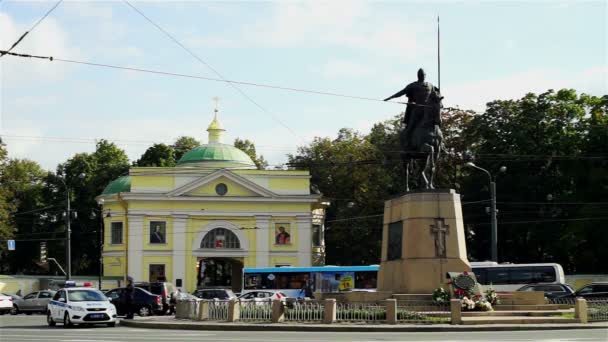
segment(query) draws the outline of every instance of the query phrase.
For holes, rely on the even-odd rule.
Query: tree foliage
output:
[[[255,146],[253,142],[247,139],[243,140],[236,138],[234,142],[234,146],[238,148],[247,154],[252,160],[255,164],[258,169],[264,169],[269,166],[267,162],[261,154],[258,157]]]
[[[172,167],[176,165],[175,151],[173,147],[162,144],[155,144],[151,147],[147,149],[141,157],[135,164],[136,166],[143,167]]]
[[[200,142],[192,137],[184,136],[180,136],[175,142],[172,146],[175,152],[175,161],[179,161],[184,154],[196,147],[200,146]]]
[[[499,210],[499,260],[514,262],[559,262],[569,272],[607,272],[608,266],[595,261],[608,258],[608,231],[598,228],[608,222],[605,212],[608,208],[605,196],[608,191],[608,121],[607,117],[608,97],[600,98],[565,89],[556,92],[551,90],[539,95],[529,94],[520,99],[491,101],[483,114],[462,110],[446,110],[443,114],[443,130],[446,153],[441,159],[436,176],[438,187],[454,188],[462,195],[469,256],[471,260],[489,260],[490,216],[485,212],[489,202],[489,183],[486,175],[464,166],[468,160],[496,174],[501,165],[507,166],[508,172],[497,176]],[[402,128],[401,113],[394,118],[375,124],[369,134],[365,136],[348,129],[341,129],[336,139],[316,138],[311,144],[301,147],[296,155],[288,156],[292,165],[310,170],[313,182],[332,203],[327,212],[327,261],[331,264],[366,264],[380,262],[380,233],[384,200],[403,193],[405,187],[403,166],[400,159],[398,133]]]

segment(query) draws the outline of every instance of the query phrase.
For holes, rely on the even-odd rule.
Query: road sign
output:
[[[8,240],[7,242],[8,246],[8,250],[11,251],[15,250],[15,245],[16,247],[15,240]]]
[[[47,261],[47,249],[46,242],[40,242],[40,262],[42,263],[46,263]]]

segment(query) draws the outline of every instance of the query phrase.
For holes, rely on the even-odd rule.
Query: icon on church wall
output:
[[[150,222],[150,243],[155,243],[162,244],[166,243],[166,222],[155,221],[151,221],[153,222]]]
[[[275,226],[275,244],[278,245],[287,245],[291,244],[290,228],[290,224],[286,223],[277,223]]]
[[[224,248],[225,244],[225,235],[216,235],[215,238],[215,242],[214,244],[215,248]]]

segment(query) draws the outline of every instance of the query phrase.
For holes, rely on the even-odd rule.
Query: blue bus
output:
[[[375,291],[377,284],[377,275],[379,268],[378,264],[368,266],[330,266],[308,267],[279,267],[257,268],[245,268],[243,273],[244,277],[243,282],[243,291],[266,289],[280,291],[291,297],[301,298],[305,296],[305,286],[311,286],[310,291],[315,292],[331,292],[360,290],[363,291]]]

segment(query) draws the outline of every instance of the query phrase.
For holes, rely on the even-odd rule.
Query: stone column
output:
[[[583,298],[577,298],[575,304],[575,318],[577,318],[580,322],[581,323],[588,323],[588,318],[587,303],[585,299]]]
[[[203,300],[199,301],[197,317],[196,319],[200,321],[207,320],[209,319],[209,313],[210,305],[209,301]]]
[[[133,277],[134,281],[148,281],[148,279],[143,279],[143,253],[144,237],[144,219],[142,215],[128,215],[128,225],[127,238],[128,243],[127,264],[127,276]]]
[[[461,300],[457,299],[451,299],[450,301],[451,323],[453,325],[458,325],[462,324],[462,311]]]
[[[271,216],[265,215],[264,216],[260,215],[255,217],[256,219],[256,227],[260,228],[256,232],[256,263],[255,267],[270,267],[270,230],[271,232],[270,222]]]
[[[335,323],[336,319],[336,312],[337,310],[336,299],[325,299],[324,302],[324,317],[323,322],[327,324]]]
[[[186,227],[188,216],[186,215],[172,215],[173,227],[172,265],[173,273],[173,283],[176,284],[176,279],[181,279],[182,283],[179,289],[183,290],[186,286]]]
[[[397,322],[397,301],[398,300],[390,298],[392,299],[388,299],[385,301],[386,313],[386,323],[391,324],[396,324]]]
[[[305,216],[296,216],[297,233],[298,255],[298,267],[304,267],[311,266],[312,262],[312,216],[309,215]]]
[[[284,321],[284,307],[282,301],[276,299],[272,301],[272,313],[271,320],[272,318],[272,323],[280,323]]]
[[[228,317],[227,321],[230,322],[234,322],[239,321],[240,317],[240,310],[239,301],[233,299],[228,302]]]

